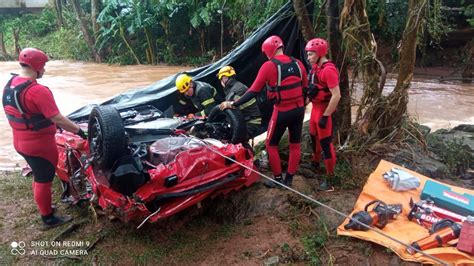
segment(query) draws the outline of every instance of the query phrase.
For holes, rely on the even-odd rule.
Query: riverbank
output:
[[[138,224],[125,224],[107,215],[100,210],[59,204],[58,213],[72,214],[77,225],[73,232],[60,235],[66,226],[43,232],[38,230],[40,222],[31,194],[31,178],[21,176],[16,172],[3,172],[0,176],[0,192],[2,196],[0,203],[0,261],[10,264],[43,264],[52,261],[56,263],[96,263],[125,265],[136,264],[203,264],[228,265],[233,264],[260,265],[277,260],[281,263],[303,264],[378,265],[396,264],[411,265],[400,260],[396,254],[385,248],[368,242],[336,235],[336,229],[342,222],[344,218],[320,206],[311,204],[289,191],[276,189],[267,190],[260,181],[251,187],[231,194],[227,198],[220,197],[205,201],[175,216],[156,224],[148,224],[139,230],[135,229]],[[336,192],[317,192],[318,179],[311,178],[314,173],[302,168],[294,181],[294,188],[344,213],[350,213],[365,181],[381,159],[392,161],[423,173],[445,183],[474,189],[474,177],[467,174],[472,170],[474,151],[473,138],[474,126],[461,126],[452,130],[440,130],[431,134],[426,127],[420,127],[420,131],[426,136],[428,150],[418,150],[418,142],[407,142],[404,149],[377,146],[362,155],[348,151],[339,152],[336,176],[339,182]],[[26,255],[11,255],[10,243],[14,241],[26,242]],[[458,168],[463,171],[462,175],[450,174],[442,175],[441,168],[450,171],[450,166],[454,172]],[[58,200],[60,188],[56,178],[53,199]],[[459,165],[445,165],[456,161],[452,158],[459,160],[468,159]],[[308,158],[308,146],[303,146],[303,158]],[[51,246],[58,241],[65,243],[60,246]],[[435,160],[439,168],[432,168]],[[44,247],[38,243],[49,243]],[[447,151],[444,155],[438,151]],[[80,245],[73,247],[64,245]]]
[[[105,101],[113,96],[130,89],[145,87],[169,76],[189,69],[183,66],[149,65],[136,65],[124,66],[99,64],[75,61],[52,61],[47,64],[46,75],[41,81],[51,89],[60,109],[63,114],[67,114],[87,104],[98,103]],[[417,121],[434,129],[445,128],[452,128],[460,124],[474,124],[474,93],[473,95],[474,85],[452,81],[443,83],[439,83],[439,77],[458,71],[454,68],[437,67],[433,68],[415,68],[415,76],[409,94],[408,112]],[[0,115],[0,169],[11,170],[21,168],[24,160],[13,150],[11,130],[4,115]],[[18,62],[1,62],[0,67],[0,83],[5,84],[9,78],[8,73],[17,71]],[[388,75],[385,93],[391,92],[396,83],[396,73]],[[356,88],[352,96],[356,98],[360,93],[360,89],[356,81]],[[432,71],[433,75],[426,75]]]
[[[147,225],[139,230],[135,229],[136,225],[122,223],[102,214],[96,209],[97,219],[86,209],[59,205],[59,213],[73,214],[75,222],[80,224],[76,230],[60,238],[55,238],[65,227],[43,232],[37,230],[40,222],[35,210],[30,190],[30,179],[11,173],[0,176],[0,190],[4,198],[0,204],[2,233],[1,237],[0,260],[7,264],[42,264],[54,261],[55,263],[116,264],[120,265],[147,264],[174,265],[178,264],[219,265],[243,264],[250,265],[260,265],[276,259],[281,263],[309,263],[365,265],[370,262],[379,265],[400,261],[395,254],[377,245],[358,240],[336,236],[335,229],[343,219],[320,207],[306,203],[290,192],[279,190],[267,190],[260,182],[249,188],[232,194],[227,198],[217,198],[212,202],[208,201],[202,202],[201,208],[193,207],[174,217],[160,223]],[[316,184],[316,180],[296,175],[294,187],[345,213],[350,213],[360,190],[356,189],[326,193],[318,193],[312,189]],[[10,244],[14,241],[22,241],[26,243],[26,255],[12,256]],[[50,241],[59,241],[63,243],[96,243],[94,247],[86,246],[73,247],[59,246],[53,247]],[[58,196],[59,186],[55,184],[55,200]],[[80,250],[82,255],[70,252],[66,250]],[[68,253],[74,255],[61,255]]]

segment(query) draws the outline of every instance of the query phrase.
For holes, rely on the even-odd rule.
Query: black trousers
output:
[[[41,157],[31,156],[26,155],[21,153],[19,153],[27,162],[31,168],[33,172],[34,177],[34,181],[38,183],[48,183],[53,181],[55,174],[55,166],[49,161]]]

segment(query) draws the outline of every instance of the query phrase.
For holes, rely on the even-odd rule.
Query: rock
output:
[[[460,125],[451,130],[443,129],[438,130],[428,136],[428,146],[435,149],[444,148],[443,146],[446,146],[446,142],[451,142],[455,141],[459,142],[461,146],[468,148],[470,153],[474,153],[474,125]]]
[[[312,144],[311,139],[309,133],[309,121],[305,121],[303,125],[301,141],[300,146],[301,144],[301,159],[300,163],[310,162],[311,160],[313,150],[312,149]],[[289,157],[288,136],[288,131],[286,131],[282,137],[282,138],[279,145],[280,155],[282,162],[282,166],[286,166]]]
[[[460,125],[451,130],[441,129],[427,136],[426,140],[427,140],[428,149],[439,157],[440,161],[446,164],[452,175],[463,175],[468,168],[474,169],[474,125]]]
[[[464,124],[460,125],[459,125],[453,128],[453,130],[458,131],[462,131],[472,133],[474,133],[474,125]]]
[[[279,258],[278,256],[274,256],[272,257],[271,257],[264,261],[264,265],[269,266],[275,266],[279,264]]]
[[[427,126],[419,124],[416,124],[418,129],[423,136],[427,136],[431,131],[431,128]]]
[[[434,158],[435,156],[415,148],[413,151],[401,150],[391,155],[387,159],[392,162],[400,165],[404,167],[431,178],[446,178],[451,176],[448,167],[444,164]]]
[[[474,168],[474,125],[461,125],[451,130],[445,129],[438,130],[426,136],[428,151],[422,149],[417,145],[410,146],[409,148],[399,151],[393,154],[387,155],[386,159],[407,168],[431,178],[449,178],[460,175],[465,179],[470,180],[470,176],[466,170]],[[429,127],[425,129],[420,125],[420,130],[424,130],[422,133],[428,132]]]
[[[468,169],[464,174],[460,176],[461,179],[466,180],[474,180],[474,170],[472,169]]]

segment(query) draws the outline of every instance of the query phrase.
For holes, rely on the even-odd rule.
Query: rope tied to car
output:
[[[383,232],[383,231],[375,227],[369,226],[332,207],[317,200],[312,197],[294,189],[294,188],[288,186],[254,169],[243,164],[228,156],[227,156],[212,148],[213,145],[205,140],[192,136],[188,136],[184,134],[180,135],[188,138],[195,139],[203,143],[203,146],[207,148],[210,151],[226,159],[235,163],[252,172],[257,174],[262,177],[273,182],[282,187],[304,198],[309,201],[317,204],[343,217],[348,219],[353,222],[356,223],[365,228],[383,236],[408,248],[412,249],[425,256],[426,256],[443,265],[449,265],[448,263],[434,256],[416,248]]]

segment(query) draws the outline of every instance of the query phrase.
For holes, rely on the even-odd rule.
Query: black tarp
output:
[[[193,70],[187,71],[194,79],[209,83],[218,89],[222,89],[216,75],[221,66],[232,65],[236,70],[238,80],[250,87],[257,74],[260,67],[267,59],[261,51],[261,45],[266,38],[273,35],[278,35],[283,39],[285,46],[285,53],[301,60],[305,58],[304,50],[305,42],[300,31],[292,2],[290,0],[239,46],[223,58],[216,62]],[[145,88],[130,90],[116,96],[111,99],[104,102],[100,105],[112,105],[118,109],[123,109],[147,104],[152,105],[161,110],[165,110],[172,105],[176,103],[177,95],[175,84],[176,74],[156,82]],[[92,109],[93,105],[87,105],[75,111],[67,116],[71,119],[77,121],[86,119]]]

